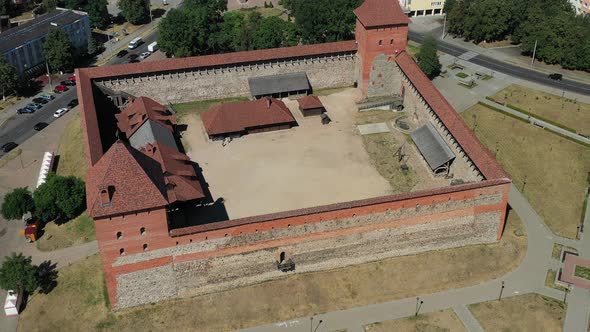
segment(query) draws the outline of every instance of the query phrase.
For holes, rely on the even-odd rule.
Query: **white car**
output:
[[[141,53],[139,57],[142,60],[150,56],[151,54],[151,52],[147,51],[142,53]]]
[[[67,108],[61,108],[56,111],[55,110],[54,117],[58,118],[62,116],[67,112],[70,110]]]

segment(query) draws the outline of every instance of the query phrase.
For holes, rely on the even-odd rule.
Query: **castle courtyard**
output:
[[[223,197],[229,218],[236,218],[386,195],[392,192],[389,184],[371,164],[371,160],[364,148],[362,138],[355,130],[354,116],[357,111],[354,100],[359,97],[357,89],[348,89],[322,98],[332,122],[323,126],[318,116],[303,118],[297,107],[297,100],[283,99],[300,125],[291,129],[246,135],[233,140],[224,147],[221,140],[213,141],[209,140],[199,117],[192,114],[182,118],[189,125],[182,140],[187,143],[188,155],[201,167],[214,199]]]

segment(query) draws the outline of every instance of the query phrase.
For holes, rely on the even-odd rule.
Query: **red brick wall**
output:
[[[395,55],[397,52],[405,50],[407,46],[408,25],[399,25],[387,26],[376,28],[365,28],[359,20],[357,20],[355,37],[358,44],[358,54],[361,59],[361,74],[362,78],[359,84],[365,94],[367,88],[373,60],[378,54]]]
[[[305,224],[382,212],[403,208],[412,208],[418,205],[426,209],[429,205],[469,199],[487,195],[502,194],[502,199],[500,203],[482,206],[474,206],[444,213],[447,215],[479,214],[497,210],[502,216],[497,238],[501,238],[503,230],[510,184],[505,183],[497,185],[435,195],[413,198],[402,200],[323,212],[242,225],[176,237],[169,237],[165,209],[109,219],[96,220],[96,232],[102,259],[111,305],[116,306],[116,275],[172,263],[174,259],[170,256],[118,267],[111,266],[119,256],[119,248],[125,248],[125,255],[143,253],[143,243],[148,244],[148,250],[153,250],[229,236],[236,236]],[[217,252],[207,252],[205,256],[212,256],[234,254],[238,251],[246,251],[257,250],[268,245],[274,246],[289,242],[289,239],[279,239],[270,243],[255,243],[239,248],[222,249]],[[395,227],[414,224],[425,223],[443,218],[441,214],[426,216],[391,221],[389,227]],[[323,234],[312,234],[294,240],[301,242],[316,238]],[[177,258],[183,261],[201,257],[203,253]],[[140,234],[140,227],[146,227],[146,235]],[[123,234],[123,238],[117,240],[117,234],[120,230]],[[325,236],[337,236],[338,234],[327,235]],[[353,231],[349,229],[342,232]]]

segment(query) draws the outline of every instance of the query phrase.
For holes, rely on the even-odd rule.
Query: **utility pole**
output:
[[[45,59],[46,65],[47,74],[50,87],[51,90],[53,90],[52,83],[51,75],[49,69],[49,67],[47,59]]]
[[[534,50],[533,53],[531,63],[531,67],[533,66],[536,53],[537,44],[537,40],[535,40]]]
[[[154,22],[153,21],[153,19],[151,9],[151,3],[150,1],[152,0],[146,0],[147,2],[148,10],[150,17],[150,23]]]
[[[444,18],[443,29],[441,39],[444,39],[445,35],[446,25],[447,18],[447,14],[445,12]]]

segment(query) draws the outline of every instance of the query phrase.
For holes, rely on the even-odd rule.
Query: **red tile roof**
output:
[[[117,121],[117,125],[120,131],[125,132],[127,138],[131,137],[136,130],[141,127],[142,124],[149,119],[172,131],[174,126],[177,122],[175,116],[171,114],[167,114],[166,108],[152,99],[147,97],[142,96],[137,98],[124,110],[120,113],[115,115]]]
[[[460,146],[474,163],[486,179],[504,178],[508,177],[493,155],[477,138],[446,99],[422,71],[410,55],[403,50],[396,56],[395,60],[401,69],[420,94],[437,115],[445,126],[451,133]]]
[[[304,97],[300,99],[298,99],[299,109],[303,110],[308,109],[324,108],[324,107],[318,96],[309,95]]]
[[[168,59],[127,64],[104,66],[82,69],[88,71],[91,78],[102,78],[152,73],[218,66],[238,65],[238,64],[285,59],[310,56],[316,56],[339,53],[356,52],[357,48],[355,40],[337,42],[279,48],[238,52],[182,58]]]
[[[161,189],[164,187],[160,166],[154,161],[121,141],[117,141],[88,172],[86,177],[87,199],[88,214],[93,218],[114,215],[166,206],[168,203]],[[111,203],[106,205],[101,202],[100,191],[109,189],[109,186],[113,188]]]
[[[221,104],[203,113],[201,117],[206,130],[209,135],[217,135],[231,133],[241,132],[249,128],[284,124],[296,122],[293,115],[285,104],[280,100],[273,98],[262,98],[257,100],[251,101],[227,103]]]
[[[144,154],[158,162],[161,166],[162,174],[164,178],[164,183],[169,204],[178,201],[188,201],[206,197],[201,186],[190,158],[186,155],[170,147],[165,144],[156,142],[154,145],[150,144],[140,150]]]
[[[353,11],[364,27],[372,27],[392,25],[401,25],[399,24],[408,25],[411,21],[403,11],[398,1],[399,0],[365,0],[363,4]]]

